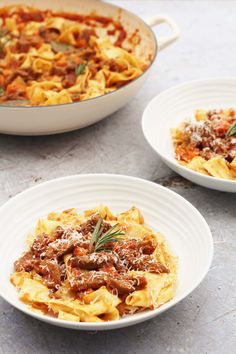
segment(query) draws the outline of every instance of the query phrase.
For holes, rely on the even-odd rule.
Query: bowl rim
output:
[[[63,327],[72,328],[79,330],[107,330],[130,326],[147,320],[152,318],[167,310],[181,301],[186,297],[194,290],[196,289],[205,277],[211,265],[213,257],[213,250],[214,250],[212,234],[210,228],[205,219],[196,207],[195,207],[186,199],[177,193],[157,183],[136,177],[119,174],[96,173],[72,175],[53,179],[40,183],[35,186],[30,187],[12,197],[0,207],[0,214],[13,203],[15,204],[24,194],[30,194],[32,191],[49,186],[55,182],[59,182],[92,178],[96,179],[108,178],[120,180],[128,180],[134,183],[143,184],[150,187],[162,190],[178,199],[188,207],[201,221],[202,225],[205,229],[205,235],[208,239],[209,246],[208,253],[208,259],[205,267],[202,271],[195,285],[192,285],[189,289],[185,290],[178,300],[175,297],[170,301],[155,310],[143,312],[134,317],[125,317],[114,321],[98,323],[94,322],[79,322],[60,320],[60,319],[38,314],[27,308],[25,304],[19,305],[13,301],[8,299],[7,299],[0,287],[0,296],[14,307],[23,312],[39,320]]]
[[[158,155],[163,161],[167,161],[169,164],[173,165],[186,172],[193,176],[201,178],[207,182],[211,182],[215,181],[221,185],[234,186],[236,185],[236,180],[229,180],[212,176],[205,175],[198,172],[190,169],[178,163],[174,157],[174,156],[170,157],[160,152],[158,148],[152,144],[149,138],[149,133],[147,132],[146,125],[148,118],[148,114],[147,112],[154,103],[157,100],[165,96],[174,91],[179,90],[197,84],[203,84],[212,82],[213,83],[219,81],[231,81],[235,83],[235,89],[236,87],[236,76],[232,77],[226,76],[221,77],[212,77],[201,79],[192,80],[172,86],[161,92],[152,98],[144,109],[141,122],[143,134],[146,140],[150,146]]]
[[[131,11],[119,6],[109,3],[105,4],[109,6],[117,9],[128,14],[129,15],[142,23],[149,31],[152,37],[153,42],[155,47],[152,60],[150,62],[146,69],[137,77],[133,80],[122,86],[113,91],[107,93],[96,97],[89,98],[85,100],[76,102],[72,102],[60,104],[47,105],[31,106],[20,106],[22,105],[11,106],[4,104],[0,104],[0,109],[2,108],[17,109],[15,108],[26,109],[35,109],[40,108],[40,109],[44,108],[63,106],[73,105],[77,105],[88,102],[88,103],[93,100],[97,100],[100,99],[100,100],[105,97],[113,95],[118,92],[122,92],[126,87],[131,86],[139,79],[144,76],[153,65],[156,59],[158,52],[159,44],[158,46],[158,41],[154,32],[154,31],[151,26],[150,26],[140,17]],[[66,13],[66,8],[65,11]]]

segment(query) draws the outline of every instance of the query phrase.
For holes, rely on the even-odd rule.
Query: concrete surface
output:
[[[97,125],[72,133],[49,137],[17,137],[0,135],[0,204],[4,203],[12,196],[28,187],[52,178],[78,173],[101,172],[121,173],[145,178],[164,185],[182,195],[197,207],[204,216],[212,229],[215,245],[215,253],[212,267],[204,281],[189,297],[173,308],[157,318],[130,328],[100,333],[88,333],[62,329],[44,324],[21,313],[0,299],[0,353],[69,353],[90,354],[123,353],[127,354],[156,353],[227,354],[236,352],[236,283],[235,279],[236,267],[236,196],[209,190],[196,186],[176,175],[164,165],[147,144],[143,137],[140,125],[142,112],[149,100],[164,89],[187,80],[216,76],[236,75],[236,1],[148,1],[125,0],[113,2],[133,11],[144,18],[154,14],[166,13],[172,16],[181,27],[182,35],[178,42],[158,55],[153,74],[144,87],[130,104],[112,116]]]

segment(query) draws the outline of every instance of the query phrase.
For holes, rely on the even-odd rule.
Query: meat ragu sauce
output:
[[[41,218],[37,221],[35,229],[27,238],[29,246],[27,251],[14,263],[14,271],[9,278],[18,291],[20,300],[34,311],[44,314],[55,316],[60,320],[65,320],[79,322],[99,322],[116,320],[125,315],[131,315],[138,312],[157,308],[173,298],[175,291],[177,269],[176,258],[171,252],[165,239],[161,233],[154,233],[152,229],[145,225],[143,216],[138,208],[134,207],[114,215],[106,205],[101,205],[78,214],[75,208],[65,210],[61,212],[50,212],[46,218]]]
[[[16,18],[16,22],[19,28],[28,22],[34,21],[35,22],[42,22],[48,17],[59,17],[70,20],[75,21],[79,23],[83,23],[92,27],[97,27],[98,25],[104,28],[108,27],[109,25],[113,25],[113,29],[108,31],[113,34],[119,31],[118,35],[119,39],[115,43],[116,46],[121,46],[126,37],[126,32],[123,27],[119,22],[115,21],[111,18],[107,17],[99,16],[95,14],[84,15],[71,13],[61,12],[55,12],[48,10],[37,10],[29,7],[30,11],[26,11],[20,7],[14,7],[12,11],[10,11],[10,15]],[[0,8],[0,17],[3,21],[2,26],[4,28],[6,18],[9,16],[9,8]]]
[[[57,227],[55,231],[50,235],[42,234],[35,239],[29,251],[16,261],[14,265],[16,272],[29,272],[34,271],[42,277],[44,282],[51,291],[53,296],[63,282],[67,281],[74,292],[77,298],[82,298],[85,293],[99,288],[104,285],[113,293],[121,295],[126,295],[136,290],[142,289],[146,287],[147,282],[144,276],[138,275],[132,276],[127,273],[132,270],[144,271],[157,274],[164,273],[169,273],[169,269],[157,261],[153,254],[155,247],[150,239],[130,239],[125,241],[115,242],[111,242],[105,245],[106,249],[100,252],[94,252],[94,248],[89,252],[90,239],[98,220],[98,215],[94,215],[88,221],[76,228],[63,229],[62,227]],[[103,234],[111,228],[110,224],[103,220],[102,222]],[[65,255],[69,255],[66,266],[65,264]]]
[[[236,113],[234,109],[227,110],[223,110],[199,111],[196,118],[200,119],[196,122],[187,122],[181,125],[177,130],[182,135],[181,144],[177,144],[176,149],[176,158],[181,161],[191,161],[194,157],[199,156],[207,160],[219,155],[229,162],[232,162],[235,157],[236,159],[236,132],[231,135],[227,134],[231,126],[235,125],[236,121]]]
[[[110,92],[128,83],[140,75],[144,71],[146,66],[131,53],[131,49],[124,47],[124,42],[127,38],[127,34],[122,24],[110,18],[96,15],[97,14],[83,15],[79,14],[38,10],[30,7],[14,6],[12,7],[0,8],[0,102],[19,100],[25,101],[27,105],[42,105],[59,104],[75,102],[99,96]],[[36,89],[35,83],[39,83]]]

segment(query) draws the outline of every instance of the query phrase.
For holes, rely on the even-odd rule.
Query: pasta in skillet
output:
[[[16,5],[0,8],[0,103],[17,101],[18,104],[27,105],[49,105],[76,102],[100,96],[115,90],[140,76],[147,66],[124,45],[127,35],[122,25],[111,18],[102,17],[94,14],[84,15],[55,12]]]
[[[29,249],[14,263],[14,272],[11,277],[12,282],[19,292],[20,299],[33,310],[41,314],[51,315],[64,320],[82,322],[97,322],[117,320],[122,316],[133,314],[148,309],[155,309],[172,299],[175,293],[176,275],[176,259],[170,251],[163,236],[159,233],[155,234],[151,229],[145,226],[143,218],[139,210],[134,207],[127,211],[114,216],[106,206],[100,206],[80,214],[74,209],[67,210],[61,213],[51,212],[46,219],[39,219],[34,232],[28,236]]]

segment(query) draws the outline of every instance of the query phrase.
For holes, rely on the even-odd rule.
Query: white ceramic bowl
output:
[[[40,184],[17,195],[0,208],[0,227],[1,231],[0,238],[1,245],[0,252],[0,295],[7,301],[18,309],[40,320],[63,327],[87,330],[106,330],[129,326],[152,318],[176,304],[196,288],[208,271],[211,262],[213,251],[213,243],[210,230],[206,222],[199,212],[187,201],[177,194],[162,186],[138,178],[116,175],[95,174],[65,177]],[[101,203],[106,204],[115,212],[123,211],[134,205],[140,208],[147,224],[156,231],[161,231],[165,236],[172,250],[178,257],[179,264],[178,273],[178,282],[176,295],[173,300],[155,310],[141,313],[110,322],[102,323],[78,323],[59,320],[48,316],[44,316],[34,313],[20,301],[16,290],[9,280],[10,275],[13,270],[13,263],[26,248],[25,240],[27,232],[32,228],[38,218],[44,216],[51,211],[62,210],[72,207],[82,210],[95,206]]]
[[[166,164],[177,173],[195,183],[212,189],[228,192],[236,192],[236,181],[226,180],[204,175],[180,165],[174,158],[174,149],[171,138],[170,129],[177,126],[180,122],[187,118],[193,118],[195,109],[200,109],[229,108],[236,107],[236,78],[218,78],[214,79],[209,79],[194,81],[179,85],[169,89],[156,96],[148,105],[143,113],[142,126],[145,137],[151,146]]]

